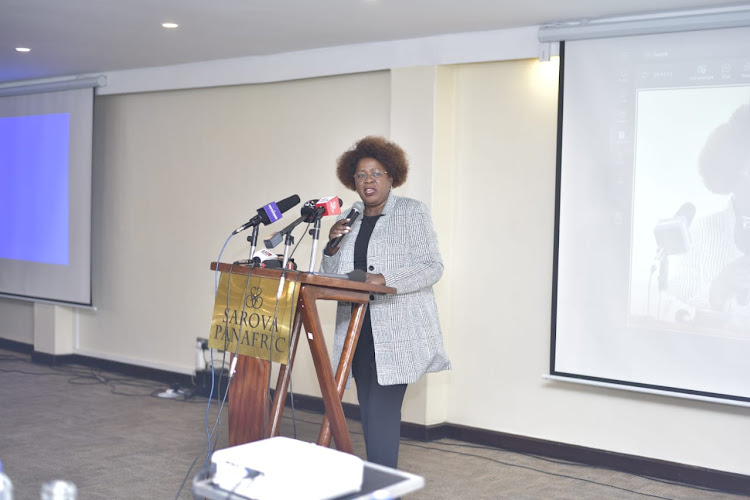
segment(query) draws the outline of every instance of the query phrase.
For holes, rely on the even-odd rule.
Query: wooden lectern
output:
[[[285,280],[297,282],[300,288],[295,317],[289,342],[289,360],[287,365],[282,365],[279,372],[273,402],[268,406],[268,383],[272,364],[267,360],[237,354],[236,373],[229,388],[229,445],[233,446],[279,435],[281,420],[287,394],[301,327],[305,328],[325,408],[325,416],[318,439],[317,444],[328,448],[332,436],[338,450],[353,453],[351,441],[341,403],[362,323],[371,293],[397,293],[395,288],[294,271],[286,271]],[[353,306],[352,315],[340,360],[334,377],[317,309],[316,300],[330,300],[351,302]],[[283,270],[277,269],[253,268],[214,262],[210,264],[212,270],[264,277],[279,280]]]

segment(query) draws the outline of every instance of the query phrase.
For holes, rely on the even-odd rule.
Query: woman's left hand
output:
[[[378,274],[366,273],[366,283],[374,284],[379,285],[386,286],[386,282],[384,277],[382,274]]]

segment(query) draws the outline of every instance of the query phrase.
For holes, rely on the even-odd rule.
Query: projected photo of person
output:
[[[750,110],[750,85],[648,89],[639,91],[634,163],[629,303],[629,324],[642,328],[734,337],[750,337],[750,292],[741,292],[750,288],[750,258],[742,258],[750,252]]]
[[[699,172],[705,186],[711,193],[728,196],[727,203],[723,209],[695,219],[690,227],[690,248],[681,259],[680,265],[670,277],[669,291],[688,305],[695,307],[695,320],[708,326],[750,329],[750,102],[738,108],[727,121],[718,126],[709,136],[701,152],[698,164]]]

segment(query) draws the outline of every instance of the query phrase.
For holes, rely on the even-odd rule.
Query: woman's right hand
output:
[[[333,255],[338,252],[339,247],[337,246],[333,247],[332,242],[337,238],[342,237],[350,232],[352,227],[348,226],[350,219],[345,218],[336,222],[331,228],[329,232],[329,237],[328,254]]]

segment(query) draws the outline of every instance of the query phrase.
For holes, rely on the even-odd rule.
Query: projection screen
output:
[[[557,212],[555,243],[551,370],[553,376],[740,404],[750,403],[750,213],[750,28],[726,29],[561,42],[561,62]]]
[[[91,169],[92,156],[93,88],[87,88],[0,97],[0,295],[19,299],[48,301],[83,306],[92,306],[91,285]]]

